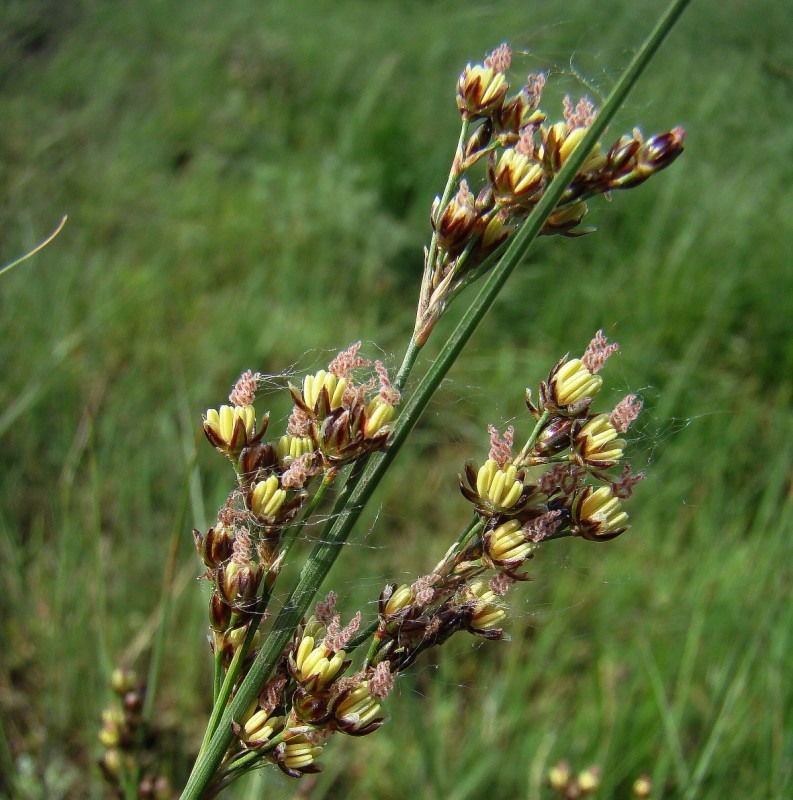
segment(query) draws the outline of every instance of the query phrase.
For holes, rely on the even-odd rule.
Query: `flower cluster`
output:
[[[474,507],[475,519],[430,574],[409,585],[388,584],[380,596],[378,625],[372,664],[387,658],[393,669],[401,670],[410,665],[425,649],[442,643],[461,629],[488,639],[504,638],[500,625],[506,614],[502,598],[513,584],[528,577],[521,569],[544,541],[570,534],[598,542],[612,539],[627,529],[627,516],[621,504],[642,476],[631,474],[629,464],[618,475],[609,471],[620,463],[626,442],[619,437],[638,416],[642,404],[630,394],[609,415],[591,413],[591,405],[603,382],[598,372],[615,348],[599,331],[580,359],[558,361],[541,387],[539,405],[534,405],[528,392],[527,402],[536,425],[521,451],[514,453],[514,429],[510,426],[503,436],[490,425],[490,456],[479,466],[470,461],[459,481],[463,495]]]
[[[561,358],[540,385],[535,403],[527,390],[526,403],[535,424],[521,450],[515,448],[515,430],[489,427],[490,449],[483,463],[466,463],[459,487],[474,511],[470,522],[431,572],[409,584],[388,583],[379,596],[376,618],[362,627],[360,612],[343,625],[332,592],[306,620],[311,601],[389,461],[390,452],[365,469],[365,458],[388,447],[400,391],[433,327],[455,295],[497,263],[508,240],[530,214],[591,129],[598,111],[588,99],[564,100],[562,120],[550,123],[540,106],[546,76],[533,73],[512,97],[507,76],[512,54],[504,44],[478,65],[468,65],[458,80],[456,99],[463,127],[446,189],[431,207],[432,239],[426,250],[416,325],[395,386],[382,363],[360,357],[360,342],[339,353],[326,367],[289,386],[293,407],[283,433],[268,441],[269,415],[257,422],[254,401],[262,375],[243,373],[229,396],[229,404],[205,412],[204,429],[208,441],[233,464],[237,480],[211,529],[193,536],[211,586],[209,617],[215,661],[214,706],[189,796],[214,797],[238,776],[269,762],[293,778],[320,770],[319,757],[332,734],[367,735],[383,725],[382,706],[397,676],[423,653],[462,631],[486,639],[505,639],[506,595],[517,582],[529,579],[524,567],[544,542],[566,535],[602,542],[625,532],[628,518],[622,506],[640,479],[623,460],[626,432],[642,408],[637,396],[629,395],[607,414],[591,410],[602,385],[600,371],[616,347],[599,331],[580,358]],[[670,164],[682,151],[684,132],[678,128],[645,140],[637,128],[608,147],[597,142],[569,181],[559,203],[544,223],[543,234],[577,235],[590,197],[637,185]],[[268,646],[259,651],[260,628],[288,551],[339,475],[345,484],[302,573],[268,633]],[[451,363],[443,357],[431,367],[413,398],[403,432],[415,422],[434,384]],[[557,784],[570,796],[594,790],[597,775],[560,776]],[[471,188],[473,166],[485,179],[477,191]],[[476,318],[470,314],[463,327],[470,333]],[[362,659],[354,652],[368,641]]]
[[[386,446],[399,397],[382,363],[365,360],[359,356],[360,342],[337,354],[326,369],[305,377],[301,387],[289,386],[295,404],[284,434],[276,440],[264,441],[270,415],[265,415],[257,430],[254,400],[261,375],[248,371],[239,378],[229,397],[231,404],[206,411],[203,426],[208,442],[233,462],[238,481],[219,513],[216,524],[204,534],[194,530],[194,541],[207,570],[204,576],[214,585],[208,606],[213,648],[227,666],[245,637],[247,624],[265,611],[259,607],[259,598],[277,575],[290,540],[287,531],[295,532],[297,514],[307,506],[315,479],[333,480],[339,468]],[[365,381],[358,380],[357,375],[368,367],[373,367]]]
[[[375,666],[365,664],[351,676],[346,674],[352,662],[344,651],[359,628],[360,612],[343,628],[335,608],[336,596],[331,592],[324,602],[318,603],[315,615],[299,627],[290,646],[256,701],[243,718],[233,724],[236,741],[226,758],[231,762],[254,757],[262,762],[269,761],[293,777],[320,771],[321,766],[316,760],[332,733],[361,736],[374,732],[382,725],[381,704],[391,690],[395,676],[386,660]]]
[[[317,759],[332,733],[362,736],[382,726],[381,704],[398,673],[409,667],[426,649],[442,644],[460,630],[487,639],[504,639],[505,595],[516,582],[527,579],[523,568],[543,541],[569,534],[596,541],[614,538],[627,528],[627,517],[620,504],[641,476],[611,472],[621,463],[625,442],[621,437],[638,415],[642,404],[630,394],[608,414],[593,413],[591,406],[603,383],[599,372],[616,348],[599,331],[579,359],[561,358],[540,386],[536,405],[527,391],[527,405],[536,423],[525,445],[516,453],[514,428],[501,433],[489,425],[490,451],[483,464],[466,463],[460,489],[475,510],[473,521],[430,573],[409,585],[388,584],[380,595],[377,618],[368,632],[359,638],[360,612],[343,627],[333,592],[297,630],[256,703],[234,725],[235,741],[226,756],[227,765],[273,762],[292,777],[319,770]],[[364,366],[355,345],[291,392],[296,403],[287,434],[299,447],[253,443],[257,453],[267,452],[254,469],[245,448],[238,457],[245,526],[235,520],[231,501],[222,509],[218,525],[196,541],[216,584],[210,609],[217,650],[221,642],[232,651],[241,644],[240,622],[249,618],[267,562],[277,550],[269,540],[285,505],[296,501],[282,486],[286,461],[304,459],[306,450],[324,470],[335,470],[356,452],[367,452],[388,433],[388,427],[375,422],[393,393],[386,376],[381,374],[378,397],[366,398],[375,385],[356,386],[351,372]],[[350,651],[371,636],[367,655],[352,675]],[[251,531],[251,519],[258,521],[258,540]],[[255,545],[259,558],[250,557]]]
[[[359,342],[333,360],[326,371],[322,370],[304,379],[302,389],[291,388],[295,408],[287,433],[305,443],[310,440],[326,467],[343,465],[357,459],[363,454],[383,448],[390,432],[389,424],[393,418],[400,394],[391,384],[386,368],[378,361],[373,364],[378,377],[357,385],[352,377],[355,369],[371,366],[371,362],[358,357]]]
[[[562,800],[578,800],[595,794],[600,787],[601,771],[598,766],[593,766],[583,770],[577,774],[573,773],[568,761],[562,761],[552,767],[548,774],[548,784]]]
[[[635,395],[628,395],[608,414],[592,412],[591,405],[603,382],[599,371],[616,348],[599,330],[580,359],[560,359],[540,386],[538,404],[534,404],[528,390],[526,402],[536,424],[523,448],[515,455],[512,450],[513,432],[510,428],[503,443],[491,428],[491,455],[480,467],[468,462],[461,483],[461,491],[485,522],[483,559],[497,568],[515,569],[528,557],[532,546],[548,538],[570,534],[594,541],[603,541],[616,537],[627,529],[627,516],[620,502],[628,497],[642,476],[631,474],[629,464],[617,475],[611,471],[621,463],[626,442],[620,437],[639,415],[642,403]]]
[[[548,785],[561,800],[578,800],[596,795],[601,787],[601,769],[597,766],[591,766],[575,774],[566,760],[562,760],[550,769],[548,773]],[[631,797],[635,800],[645,800],[652,794],[652,783],[648,774],[643,774],[635,779],[631,787]]]
[[[104,750],[99,762],[99,766],[106,781],[118,798],[126,798],[125,788],[132,782],[136,789],[136,796],[150,800],[171,800],[176,796],[168,777],[157,770],[159,741],[160,737],[144,719],[142,714],[145,692],[145,685],[138,680],[133,672],[122,669],[115,669],[111,678],[111,685],[115,699],[103,712],[99,740]]]
[[[532,73],[512,97],[507,75],[511,62],[511,50],[504,43],[479,64],[466,66],[457,83],[457,105],[462,117],[463,129],[444,195],[435,199],[430,216],[433,229],[432,242],[425,252],[425,266],[414,337],[420,345],[426,341],[434,325],[455,295],[489,268],[507,240],[536,206],[547,188],[589,130],[598,113],[593,103],[585,96],[574,104],[568,95],[564,98],[561,121],[549,122],[547,114],[539,108],[546,79],[544,73]],[[685,133],[681,127],[645,139],[638,127],[607,145],[598,142],[586,157],[564,193],[555,211],[545,221],[542,234],[580,235],[589,231],[579,229],[590,198],[616,190],[635,187],[672,163],[682,151]],[[469,170],[480,161],[485,163],[486,181],[473,191],[467,178]]]
[[[236,661],[235,681],[248,670],[260,647],[259,625],[288,550],[302,526],[319,505],[324,493],[344,467],[387,445],[400,396],[381,361],[370,362],[359,355],[360,341],[338,354],[324,370],[305,376],[299,386],[288,386],[294,405],[283,435],[267,442],[268,415],[257,428],[254,401],[261,375],[247,372],[239,378],[229,397],[230,404],[206,411],[203,428],[209,442],[235,465],[236,484],[218,514],[217,521],[204,535],[194,530],[194,540],[212,586],[209,607],[211,643],[216,659],[216,679]],[[350,663],[343,650],[358,626],[360,614],[343,631],[331,600],[318,606],[317,614],[296,631],[294,642],[256,702],[241,718],[233,721],[235,739],[227,754],[225,775],[247,768],[250,758],[276,763],[284,772],[295,777],[318,770],[315,760],[332,732],[361,735],[377,730],[384,718],[377,713],[393,679],[386,664],[363,668],[351,676],[345,676]]]

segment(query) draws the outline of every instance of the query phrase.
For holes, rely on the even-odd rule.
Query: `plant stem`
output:
[[[373,619],[369,624],[356,635],[344,649],[348,655],[356,649],[371,636],[375,633],[379,625],[379,616]],[[369,659],[367,655],[367,664]]]
[[[199,758],[204,751],[216,728],[229,697],[233,686],[239,673],[240,665],[244,659],[240,655],[249,639],[249,634],[252,641],[251,629],[255,629],[252,620],[247,632],[245,641],[241,647],[236,650],[221,685],[218,685],[212,710],[201,746],[199,750]],[[215,656],[215,677],[216,685],[219,684],[222,671],[222,652],[219,648]]]
[[[166,643],[166,634],[172,610],[175,576],[181,539],[189,506],[191,477],[196,466],[198,454],[198,434],[193,445],[193,449],[186,470],[179,511],[173,524],[166,567],[163,577],[159,618],[147,677],[146,690],[142,715],[145,722],[150,723],[153,716],[161,665]]]
[[[208,746],[196,763],[182,795],[182,800],[198,800],[219,766],[233,735],[230,721],[244,713],[271,673],[299,622],[331,568],[361,511],[433,395],[486,313],[491,307],[508,277],[520,262],[584,161],[690,0],[673,0],[618,81],[586,135],[565,163],[506,251],[502,260],[491,272],[480,292],[407,403],[394,428],[388,449],[370,458],[364,479],[358,481],[366,460],[358,461],[340,496],[329,524],[304,566],[299,580],[282,609],[265,644],[260,651],[219,724]]]
[[[444,570],[453,560],[456,555],[461,552],[475,530],[483,525],[483,521],[475,514],[472,519],[466,527],[460,534],[441,560],[433,569],[433,573],[444,575]]]
[[[549,418],[550,412],[545,410],[537,421],[533,430],[526,443],[518,455],[513,461],[516,466],[520,466],[524,461],[535,444],[541,430]]]
[[[401,365],[394,381],[395,387],[402,392],[408,377],[416,361],[421,349],[422,345],[416,342],[414,334],[410,340]]]
[[[450,200],[452,191],[460,175],[459,165],[462,159],[464,146],[470,125],[470,120],[464,119],[462,123],[457,147],[445,188],[441,197],[433,223],[437,222],[443,215],[444,211]],[[430,243],[425,274],[425,281],[434,273],[434,263],[437,251],[437,234],[433,232]]]
[[[69,217],[64,215],[53,232],[31,250],[22,256],[5,265],[0,268],[0,275],[8,271],[27,260],[40,251],[54,240],[59,235]]]
[[[280,550],[277,561],[282,562],[288,554],[298,535],[303,529],[306,523],[323,500],[328,490],[335,480],[339,472],[335,469],[329,469],[324,474],[323,479],[314,495],[309,502],[301,515],[301,519],[285,531]]]
[[[213,670],[214,668],[213,679],[213,709],[218,704],[218,700],[221,690],[223,679],[223,669],[222,665],[223,657],[222,649],[217,648],[214,657]]]

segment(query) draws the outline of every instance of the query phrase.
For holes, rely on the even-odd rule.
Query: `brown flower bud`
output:
[[[631,171],[609,182],[608,189],[620,189],[631,188],[640,184],[656,173],[668,167],[683,151],[684,147],[685,131],[679,127],[670,131],[652,137],[645,142],[635,156],[635,165]]]
[[[637,130],[633,136],[621,136],[608,152],[605,171],[617,177],[624,169],[632,169],[635,164],[635,157],[642,145],[642,141]]]
[[[193,529],[193,535],[196,548],[204,563],[208,569],[216,569],[219,564],[229,559],[232,553],[234,538],[234,532],[219,522],[207,531],[206,535],[202,536],[198,530]]]
[[[461,252],[474,230],[477,222],[477,216],[474,198],[469,189],[467,182],[463,180],[457,193],[449,202],[435,223],[435,214],[432,215],[434,228],[441,248],[452,255],[456,255]]]
[[[237,560],[233,559],[218,568],[216,580],[216,588],[222,599],[231,606],[232,610],[236,612],[243,612],[249,609],[255,600],[263,572],[259,564],[252,562],[242,565]]]
[[[491,141],[493,133],[493,123],[491,119],[484,119],[479,125],[470,137],[465,145],[464,154],[466,161],[464,166],[474,163],[476,154],[485,148]]]
[[[229,604],[222,599],[218,591],[216,589],[210,598],[209,605],[209,624],[212,630],[219,632],[224,632],[229,628],[231,621],[232,610]]]
[[[571,440],[571,431],[573,424],[573,419],[565,417],[552,417],[542,429],[534,445],[534,451],[541,457],[550,457],[559,454],[570,446]]]
[[[592,232],[591,228],[570,233],[580,225],[584,217],[588,212],[588,205],[582,201],[577,201],[554,211],[546,220],[541,231],[542,235],[553,235],[580,236]]]
[[[256,442],[243,449],[240,454],[238,462],[238,470],[243,477],[252,478],[257,472],[270,469],[276,466],[279,461],[279,456],[272,444],[259,442]]]

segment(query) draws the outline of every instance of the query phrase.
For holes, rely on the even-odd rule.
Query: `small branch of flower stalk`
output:
[[[457,104],[463,118],[460,138],[444,193],[434,201],[430,217],[433,230],[430,246],[425,250],[425,264],[413,340],[420,347],[425,344],[434,326],[459,291],[490,268],[507,243],[540,202],[548,188],[580,143],[588,154],[570,177],[564,191],[555,201],[555,209],[543,220],[542,235],[579,236],[591,231],[579,227],[588,210],[586,201],[600,194],[635,187],[671,164],[681,151],[684,133],[678,128],[645,140],[638,129],[619,138],[608,150],[598,142],[583,143],[588,131],[592,129],[598,112],[585,96],[575,106],[569,96],[564,100],[564,119],[551,125],[539,107],[546,78],[543,73],[533,73],[515,97],[507,100],[509,85],[505,75],[512,59],[508,46],[502,45],[481,65],[466,67],[457,85]],[[476,195],[464,177],[479,161],[486,161],[487,179]]]

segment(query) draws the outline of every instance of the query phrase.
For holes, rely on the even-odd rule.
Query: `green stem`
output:
[[[444,571],[454,561],[454,557],[463,550],[465,546],[475,531],[483,526],[483,521],[475,514],[472,519],[446,553],[441,561],[437,564],[433,570],[434,573],[444,576]]]
[[[470,120],[463,119],[454,159],[437,211],[435,222],[442,217],[444,211],[450,200],[452,191],[460,175],[459,164],[463,156],[463,149],[470,125]],[[437,247],[437,234],[433,232],[429,248],[425,278],[426,279],[432,274],[433,270]]]
[[[363,663],[362,668],[365,671],[368,667],[371,661],[377,653],[378,648],[382,641],[383,640],[378,637],[373,638],[369,648],[367,652]]]
[[[198,759],[202,755],[216,729],[238,676],[240,668],[245,658],[240,655],[250,647],[256,627],[252,619],[242,646],[236,650],[225,676],[216,693],[210,718],[199,750]],[[222,673],[222,651],[218,648],[215,657],[215,676],[216,686],[220,679]],[[217,672],[219,666],[221,674]]]
[[[282,563],[288,554],[298,535],[303,529],[307,522],[324,498],[328,490],[335,480],[338,475],[338,470],[332,469],[325,472],[321,483],[314,495],[306,506],[299,521],[290,527],[284,534],[278,558]]]
[[[119,783],[124,795],[125,800],[136,800],[139,796],[138,789],[139,787],[137,774],[140,770],[136,767],[131,770],[122,767]]]
[[[525,460],[535,443],[543,427],[547,421],[550,415],[549,411],[545,410],[537,421],[533,430],[526,443],[519,454],[514,460],[513,462],[517,467]]]
[[[461,552],[476,529],[482,527],[483,523],[478,516],[475,515],[448,550],[441,561],[433,568],[433,573],[444,576],[455,562],[455,556]],[[379,626],[379,615],[362,631],[355,637],[345,649],[348,654],[376,632]],[[361,668],[366,669],[376,654],[381,641],[375,637],[371,643]]]
[[[218,704],[218,700],[221,690],[223,679],[223,669],[222,665],[223,659],[223,653],[221,648],[216,648],[214,659],[213,690],[213,709]]]
[[[263,746],[254,751],[245,752],[227,761],[213,783],[209,788],[210,792],[207,800],[218,795],[224,789],[244,774],[259,768],[264,764],[266,755],[274,750],[285,738],[288,731],[292,736],[297,732],[307,732],[316,729],[312,726],[302,726],[298,728],[284,729]]]
[[[379,625],[380,618],[377,616],[363,629],[354,637],[344,649],[348,655],[356,649],[375,633]],[[367,664],[369,659],[367,655]]]
[[[0,268],[0,275],[8,271],[27,260],[40,251],[54,240],[59,234],[63,228],[68,218],[65,214],[54,231],[47,237],[29,252]]]
[[[265,749],[254,751],[250,751],[241,755],[227,764],[223,772],[217,777],[216,782],[212,785],[210,797],[215,797],[225,788],[237,779],[248,772],[261,767],[264,762],[264,753],[272,750],[278,742],[273,742],[272,747],[268,745]]]
[[[232,773],[240,769],[245,769],[258,760],[260,760],[268,753],[275,749],[285,738],[286,729],[284,729],[267,742],[267,744],[254,751],[245,752],[227,762],[222,771],[220,776],[222,780]]]
[[[422,346],[415,341],[415,336],[412,336],[398,372],[394,381],[394,385],[399,391],[403,390],[408,377],[414,366],[418,356],[421,350]]]
[[[270,675],[299,622],[335,561],[361,511],[433,395],[497,296],[509,276],[519,263],[589,153],[690,0],[673,0],[616,85],[586,135],[564,165],[520,230],[516,233],[501,262],[493,269],[475,300],[406,405],[394,428],[388,449],[371,457],[364,481],[359,479],[365,460],[358,461],[335,507],[339,510],[334,513],[304,567],[299,580],[279,614],[272,631],[240,686],[204,753],[197,761],[180,800],[198,800],[219,766],[233,735],[230,722],[244,713]]]

